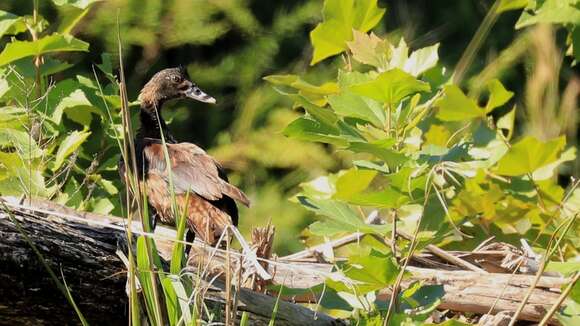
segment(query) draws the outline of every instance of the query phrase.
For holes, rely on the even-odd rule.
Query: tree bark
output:
[[[49,202],[40,200],[25,201],[21,206],[15,198],[0,196],[0,200],[6,200],[8,212],[0,202],[0,325],[50,325],[79,324],[76,314],[50,277],[45,268],[17,226],[9,216],[9,212],[17,219],[18,224],[42,255],[45,261],[61,279],[61,271],[75,301],[88,322],[93,325],[127,325],[126,267],[115,252],[126,247],[125,220],[120,218],[80,212]],[[239,299],[237,318],[245,311],[249,312],[251,325],[267,325],[271,318],[277,298],[242,288],[238,295]],[[339,325],[343,323],[323,313],[316,313],[303,306],[288,302],[279,302],[276,317],[276,325]],[[208,305],[222,311],[226,296],[222,281],[212,282],[204,298]],[[156,243],[162,257],[170,257],[175,231],[158,225],[155,233],[160,237]],[[132,224],[133,233],[141,233],[140,222]]]

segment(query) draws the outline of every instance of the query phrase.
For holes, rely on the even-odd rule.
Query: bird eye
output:
[[[194,92],[196,95],[200,95],[201,93],[200,89],[199,88],[195,88],[194,91]]]
[[[172,75],[171,78],[172,81],[176,83],[178,83],[182,80],[181,79],[180,77],[176,75]]]

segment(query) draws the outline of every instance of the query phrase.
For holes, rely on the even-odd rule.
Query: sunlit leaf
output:
[[[564,303],[564,307],[556,314],[558,321],[564,326],[575,326],[580,324],[580,303],[575,301],[571,299],[567,299]]]
[[[65,159],[71,154],[78,149],[83,142],[87,139],[91,132],[86,132],[74,131],[66,137],[61,143],[56,154],[54,164],[51,170],[55,171],[60,168]]]
[[[66,79],[56,84],[48,93],[46,99],[47,103],[42,105],[46,105],[48,118],[57,124],[60,124],[62,120],[62,116],[66,109],[85,106],[90,106],[92,105],[78,83],[71,79]]]
[[[391,168],[398,166],[406,162],[408,159],[405,155],[397,152],[389,148],[384,141],[378,141],[376,142],[351,142],[348,148],[353,151],[359,153],[364,152],[372,154],[378,158],[382,160]]]
[[[323,9],[323,22],[318,24],[314,30],[310,33],[311,42],[314,48],[314,53],[311,63],[312,65],[326,58],[334,55],[346,50],[347,46],[346,42],[352,40],[353,36],[352,33],[353,29],[363,32],[367,32],[377,24],[385,13],[385,9],[377,8],[377,0],[326,0]]]
[[[497,9],[497,13],[501,13],[506,11],[513,10],[521,9],[527,6],[528,2],[528,0],[500,0],[500,2]]]
[[[349,86],[371,80],[370,75],[357,72],[350,72],[340,71],[338,77],[340,89],[340,94],[336,95],[332,95],[328,97],[328,101],[332,108],[337,114],[348,117],[353,117],[367,121],[380,128],[383,128],[386,120],[386,116],[385,111],[380,102],[374,100],[367,97],[358,95],[349,90]]]
[[[353,33],[353,40],[347,43],[348,46],[353,55],[354,59],[362,63],[374,66],[386,70],[388,63],[390,47],[388,42],[378,37],[373,33],[369,35],[360,31],[354,30]]]
[[[338,88],[337,84],[333,82],[325,83],[321,85],[317,86],[310,83],[304,80],[300,77],[296,75],[271,75],[263,78],[267,81],[275,85],[283,85],[292,87],[298,90],[310,93],[324,95],[328,95],[333,94],[338,92]]]
[[[432,145],[437,145],[442,147],[446,147],[451,136],[451,131],[443,125],[438,125],[434,124],[430,126],[428,131],[424,134],[425,140],[425,145],[431,144]]]
[[[60,6],[67,5],[76,7],[81,9],[85,9],[94,3],[104,0],[52,0],[52,1],[55,5]]]
[[[497,108],[505,104],[512,98],[514,93],[510,91],[506,90],[502,83],[496,79],[492,79],[488,84],[488,89],[490,94],[488,102],[485,109],[485,113],[488,114]]]
[[[535,2],[540,6],[535,8],[535,10],[524,10],[516,24],[516,30],[530,25],[541,23],[566,24],[580,25],[580,8],[578,8],[577,0],[548,0]]]
[[[409,203],[409,197],[392,188],[388,188],[381,191],[374,192],[358,193],[353,194],[345,200],[352,204],[363,206],[369,206],[379,208],[398,208],[404,205]]]
[[[319,215],[323,216],[332,224],[335,229],[340,226],[344,232],[361,232],[379,234],[386,234],[391,227],[387,225],[370,225],[365,223],[357,212],[355,212],[349,205],[337,201],[329,200],[308,198],[300,195],[297,200],[306,208]]]
[[[369,291],[376,290],[386,287],[394,282],[400,270],[399,266],[395,262],[391,255],[386,255],[374,250],[373,249],[369,255],[355,255],[350,257],[348,263],[343,270],[344,274],[355,281],[364,282],[364,289],[360,292],[364,293]]]
[[[26,26],[23,18],[10,13],[5,11],[0,10],[0,37],[7,35],[11,35],[26,31]]]
[[[560,273],[564,275],[570,275],[578,271],[580,271],[580,262],[578,261],[572,261],[562,262],[554,261],[550,261],[546,267],[545,271],[548,272],[555,272]]]
[[[112,203],[110,199],[105,197],[106,198],[100,198],[96,199],[92,205],[92,207],[91,211],[95,213],[100,214],[106,215],[110,213],[115,208],[113,203]]]
[[[439,108],[437,118],[444,121],[461,121],[485,117],[485,111],[479,108],[475,101],[469,98],[455,85],[449,85],[444,88],[444,96],[434,104]]]
[[[566,162],[573,161],[576,159],[576,147],[571,147],[566,150],[562,152],[559,158],[553,162],[543,166],[534,171],[532,174],[533,179],[537,181],[540,180],[544,180],[552,178],[557,172],[557,168],[562,164]]]
[[[318,106],[310,102],[302,96],[298,95],[289,95],[295,102],[296,106],[304,108],[307,113],[316,120],[322,124],[326,128],[334,130],[336,134],[339,130],[336,125],[338,118],[332,110]]]
[[[299,140],[319,142],[327,143],[342,146],[347,146],[347,141],[340,136],[335,129],[326,127],[319,122],[312,119],[300,117],[292,122],[285,128],[284,133],[285,135]]]
[[[404,65],[402,69],[410,74],[414,76],[418,76],[424,72],[436,66],[439,59],[438,54],[439,43],[428,47],[419,49],[411,53],[410,57],[406,60]]]
[[[516,105],[514,105],[514,106],[510,111],[499,118],[498,119],[496,125],[498,129],[502,129],[507,130],[506,140],[510,140],[512,138],[513,134],[515,121]]]
[[[386,72],[381,73],[377,78],[371,81],[353,85],[350,88],[354,93],[365,96],[390,105],[395,105],[406,97],[421,92],[426,92],[430,91],[430,86],[426,83],[418,80],[411,75],[399,69],[393,69]]]
[[[9,148],[13,147],[16,153],[25,159],[34,158],[38,157],[42,155],[42,151],[39,147],[34,139],[26,132],[19,130],[8,128],[0,128],[0,146]]]
[[[377,172],[372,170],[367,170],[351,169],[346,172],[338,177],[335,184],[336,188],[336,192],[334,197],[338,199],[347,199],[351,197],[355,194],[364,191],[370,184],[377,174]]]
[[[79,51],[88,51],[89,44],[85,42],[68,35],[56,34],[57,33],[41,38],[35,41],[20,41],[16,40],[8,43],[4,49],[0,54],[0,66],[2,66],[22,58],[32,56],[36,56],[44,54],[56,52]]]
[[[510,148],[505,156],[498,162],[497,173],[502,175],[513,176],[521,175],[532,172],[557,160],[559,154],[566,144],[566,140],[564,136],[553,139],[547,142],[543,142],[533,137],[529,136],[524,138]]]

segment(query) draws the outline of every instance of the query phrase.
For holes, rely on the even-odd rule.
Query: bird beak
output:
[[[216,99],[202,91],[202,90],[195,85],[193,85],[185,91],[185,96],[192,99],[202,102],[207,103],[214,104],[216,103]]]

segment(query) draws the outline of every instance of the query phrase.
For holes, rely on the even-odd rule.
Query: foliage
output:
[[[376,299],[376,290],[391,285],[403,270],[399,259],[415,249],[400,240],[401,252],[395,253],[379,239],[389,238],[395,218],[398,228],[417,235],[420,247],[430,243],[452,249],[469,250],[491,235],[513,244],[525,237],[541,252],[554,231],[580,211],[580,191],[573,186],[566,190],[556,178],[576,158],[574,82],[561,92],[557,84],[560,74],[558,38],[542,24],[553,23],[566,29],[567,54],[578,59],[578,1],[498,1],[500,13],[521,9],[516,40],[495,58],[483,50],[474,64],[475,76],[466,86],[450,83],[451,47],[464,48],[463,42],[429,43],[410,32],[421,19],[409,19],[388,33],[384,29],[397,19],[373,0],[326,0],[322,9],[323,21],[311,30],[312,59],[303,34],[318,17],[321,7],[320,1],[291,1],[273,5],[247,0],[205,1],[117,0],[52,0],[38,4],[48,13],[45,20],[37,7],[33,16],[0,11],[0,37],[4,35],[0,57],[0,194],[43,196],[76,208],[103,213],[121,214],[117,173],[120,99],[110,57],[100,50],[117,53],[117,15],[125,48],[131,98],[147,77],[162,67],[185,64],[196,81],[223,105],[212,113],[189,110],[179,103],[166,113],[179,139],[199,142],[232,171],[231,179],[249,193],[254,202],[251,210],[241,210],[243,231],[270,218],[278,228],[276,253],[299,249],[296,235],[314,213],[318,218],[302,233],[308,244],[358,231],[374,236],[344,250],[348,257],[327,281],[323,307],[363,323],[381,323],[387,303]],[[136,272],[145,298],[142,310],[154,321],[166,314],[171,326],[181,320],[195,322],[202,310],[191,277],[179,274],[184,260],[174,259],[168,274],[151,272],[163,270],[152,243],[141,237],[137,242]],[[399,294],[393,322],[421,324],[439,302],[443,289],[416,283]],[[576,223],[561,241],[562,262],[547,269],[574,270],[580,231]],[[476,18],[465,14],[465,2],[428,13],[429,18],[447,19],[468,33]],[[514,69],[514,52],[523,58],[529,79],[507,82]],[[574,325],[574,304],[569,304],[558,318]],[[367,217],[378,213],[385,224],[366,224]],[[286,201],[300,183],[302,188],[291,203]],[[263,74],[278,73],[266,78],[274,87],[261,84]],[[85,62],[101,62],[94,73]],[[20,0],[7,6],[27,8]],[[488,66],[481,66],[484,57],[492,58]]]
[[[515,127],[513,113],[516,109],[510,102],[513,94],[497,78],[488,82],[487,92],[474,97],[452,82],[438,61],[438,44],[410,52],[402,38],[396,45],[373,34],[364,33],[376,25],[375,20],[361,28],[352,22],[358,11],[346,2],[339,6],[335,1],[326,0],[323,12],[324,19],[310,35],[314,51],[312,65],[335,54],[343,54],[347,58],[334,77],[324,80],[320,86],[309,83],[298,75],[270,76],[266,78],[282,94],[293,100],[293,106],[302,108],[305,112],[286,127],[285,134],[299,140],[333,145],[336,150],[352,153],[351,168],[303,184],[296,200],[320,218],[308,228],[311,236],[336,237],[357,231],[387,239],[396,219],[408,233],[416,234],[421,242],[465,250],[492,235],[515,244],[524,236],[536,247],[541,249],[557,226],[574,221],[580,209],[573,201],[580,191],[576,182],[567,190],[559,186],[555,171],[565,162],[576,158],[576,147],[567,147],[565,136],[543,141],[529,136],[510,142]],[[378,241],[356,244],[347,263],[339,265],[326,284],[347,303],[353,318],[370,323],[385,316],[386,304],[375,298],[376,290],[393,284],[396,273],[403,273],[390,247]],[[441,293],[425,303],[416,303],[410,309],[426,313],[402,316],[404,300],[400,300],[391,321],[409,319],[421,322],[435,306]],[[563,238],[566,258],[577,258],[580,227],[577,222]],[[365,224],[365,218],[375,210],[383,217],[381,226]],[[340,38],[318,37],[331,27],[335,30],[346,31]],[[525,6],[522,2],[502,2],[502,10]],[[376,7],[368,8],[370,18],[383,12]],[[400,294],[405,297],[407,291],[428,290],[416,283],[413,290],[409,289]],[[402,243],[404,255],[409,255],[413,249]],[[331,46],[321,39],[332,39]],[[562,208],[573,205],[572,211]],[[360,2],[360,6],[375,2]]]
[[[116,130],[120,127],[118,114],[110,111],[118,107],[119,99],[116,84],[108,81],[108,85],[102,88],[97,82],[80,75],[54,83],[52,75],[65,71],[72,65],[55,57],[66,52],[88,51],[89,44],[65,32],[48,33],[50,26],[38,13],[33,17],[20,17],[4,12],[2,22],[3,34],[19,36],[27,32],[32,40],[20,40],[13,38],[0,53],[0,84],[3,85],[0,98],[2,122],[0,164],[0,193],[4,195],[19,195],[42,196],[73,207],[106,214],[111,212],[118,205],[116,179],[116,165],[118,158]],[[78,20],[94,1],[55,1],[55,4],[70,9],[69,15],[61,18],[61,23],[67,21],[69,30]],[[105,55],[99,69],[112,77],[111,65]]]

